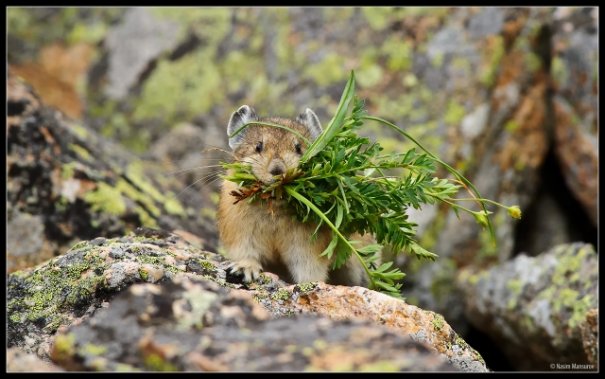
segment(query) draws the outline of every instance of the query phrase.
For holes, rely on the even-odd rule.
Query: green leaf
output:
[[[342,122],[345,117],[351,101],[353,99],[355,87],[355,79],[354,72],[351,71],[350,77],[346,85],[338,106],[335,116],[333,117],[328,125],[302,156],[300,161],[304,162],[315,156],[318,152],[322,151],[325,147],[332,139],[342,125]]]

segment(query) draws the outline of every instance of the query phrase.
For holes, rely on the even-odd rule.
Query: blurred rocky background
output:
[[[411,261],[404,254],[396,258],[406,275],[403,292],[407,302],[440,314],[482,356],[491,370],[547,370],[551,363],[597,364],[597,320],[598,76],[598,8],[386,7],[292,8],[43,8],[11,7],[7,9],[7,57],[9,77],[7,84],[7,266],[9,272],[27,268],[62,254],[77,241],[121,236],[139,226],[177,231],[212,252],[219,248],[213,219],[220,161],[229,158],[225,127],[231,113],[244,103],[253,106],[258,114],[292,117],[310,106],[326,125],[332,116],[351,69],[356,71],[358,96],[364,99],[367,111],[402,126],[441,158],[465,174],[486,198],[522,207],[523,220],[510,219],[504,210],[494,210],[492,217],[498,240],[494,247],[474,220],[464,215],[459,219],[448,208],[427,208],[410,215],[419,225],[421,245],[441,256],[435,263]],[[412,146],[378,125],[366,124],[362,129],[392,152]]]

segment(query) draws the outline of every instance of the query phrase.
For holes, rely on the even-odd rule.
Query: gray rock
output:
[[[5,370],[8,372],[59,372],[64,370],[52,363],[43,360],[33,354],[25,352],[18,348],[12,348],[7,349],[6,360],[7,365]]]
[[[179,26],[174,22],[160,19],[152,14],[149,9],[136,7],[127,10],[121,23],[110,31],[106,38],[105,43],[109,52],[109,68],[108,72],[109,82],[105,90],[106,95],[112,99],[119,100],[126,96],[141,74],[151,62],[164,52],[169,51],[175,47],[179,37]]]
[[[575,243],[566,245],[560,245],[536,257],[519,256],[511,261],[484,271],[474,272],[468,270],[459,275],[458,282],[463,289],[467,316],[476,327],[489,334],[505,352],[516,367],[523,370],[550,370],[553,363],[566,364],[591,364],[594,370],[594,352],[596,340],[589,337],[593,332],[583,334],[584,330],[594,330],[594,314],[591,320],[587,318],[590,312],[598,307],[597,285],[598,281],[598,259],[593,247],[587,244]],[[586,344],[591,347],[585,348],[584,341],[591,341]]]
[[[181,277],[161,285],[137,284],[122,293],[105,309],[100,310],[91,318],[62,332],[57,336],[52,356],[60,364],[71,369],[111,371],[124,370],[183,371],[456,371],[444,358],[434,353],[424,345],[402,336],[384,327],[361,321],[335,321],[319,317],[307,316],[273,319],[249,294],[228,290],[208,280]]]
[[[306,368],[321,370],[471,370],[487,371],[481,356],[453,331],[440,315],[425,311],[394,298],[359,287],[332,286],[321,283],[288,286],[272,274],[263,275],[259,282],[245,285],[224,270],[229,264],[219,255],[203,251],[174,234],[139,228],[136,234],[95,243],[81,242],[65,254],[35,268],[11,274],[8,279],[8,347],[19,347],[44,359],[50,357],[64,369],[75,370],[299,370]],[[328,361],[320,357],[333,351],[335,355]],[[270,316],[287,319],[268,323]],[[257,341],[264,341],[265,350],[259,350]],[[294,317],[300,313],[317,316]],[[359,299],[350,303],[343,299]]]

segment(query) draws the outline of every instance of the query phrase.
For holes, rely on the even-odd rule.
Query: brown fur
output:
[[[284,201],[274,200],[270,207],[264,202],[256,202],[250,203],[246,200],[234,204],[235,198],[229,193],[237,189],[237,185],[229,181],[223,181],[217,217],[220,237],[228,258],[234,262],[233,270],[242,273],[246,282],[258,277],[260,271],[265,270],[276,273],[284,280],[297,283],[313,281],[322,281],[336,284],[353,285],[367,285],[367,276],[357,258],[353,257],[339,270],[330,271],[331,262],[320,255],[330,242],[331,234],[327,227],[320,228],[316,238],[311,238],[317,225],[298,222]],[[251,163],[256,177],[267,184],[275,179],[270,172],[273,167],[282,165],[285,170],[297,167],[300,157],[295,148],[296,144],[300,142],[303,154],[307,146],[295,135],[286,130],[260,125],[253,125],[248,128],[241,142],[234,150],[235,159]],[[261,120],[286,126],[298,132],[309,139],[310,135],[306,126],[290,119],[276,118],[269,118]],[[256,145],[262,141],[263,149],[259,155],[256,150]]]

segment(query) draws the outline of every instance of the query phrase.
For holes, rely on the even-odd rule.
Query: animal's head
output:
[[[261,182],[268,184],[274,181],[289,170],[297,167],[301,157],[308,147],[306,142],[294,133],[284,129],[260,124],[254,124],[255,121],[267,122],[284,126],[297,132],[311,142],[322,132],[321,124],[316,114],[308,108],[294,120],[276,117],[258,118],[253,108],[245,104],[232,114],[227,127],[227,133],[229,137],[248,123],[253,123],[245,128],[238,134],[229,138],[229,144],[237,160],[251,163],[253,173]]]

